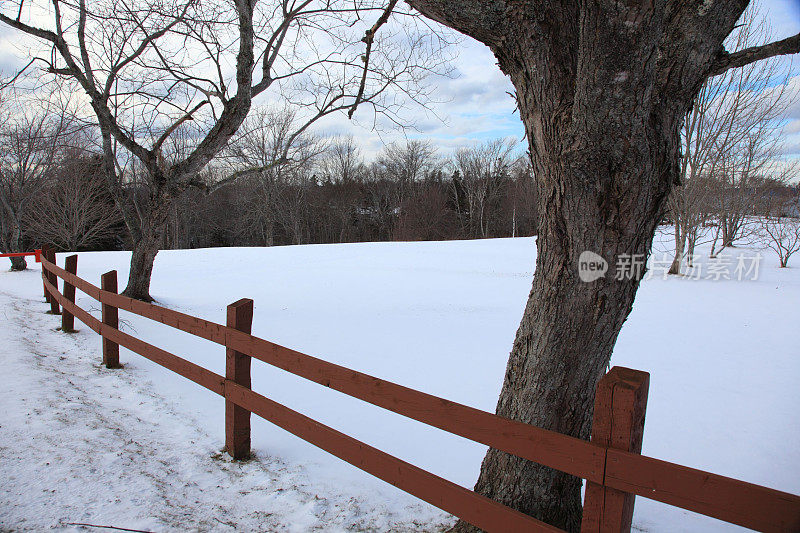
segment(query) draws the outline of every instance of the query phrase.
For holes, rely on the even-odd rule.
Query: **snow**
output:
[[[255,417],[253,423],[254,462],[232,463],[219,453],[224,441],[223,402],[218,396],[122,348],[123,371],[100,368],[100,338],[80,323],[74,336],[56,332],[60,320],[45,313],[37,264],[29,273],[0,272],[0,341],[4,347],[0,370],[8,385],[0,389],[0,528],[83,530],[67,522],[101,524],[156,531],[203,530],[335,531],[440,530],[453,520],[444,513]],[[244,297],[255,299],[254,334],[300,351],[423,391],[493,412],[508,354],[531,283],[535,254],[533,238],[389,244],[385,243],[164,251],[157,256],[151,293],[165,306],[224,323],[226,305]],[[800,494],[800,427],[796,415],[800,402],[800,330],[797,326],[800,268],[778,269],[777,258],[764,250],[758,280],[700,280],[656,275],[642,283],[633,311],[619,337],[612,363],[652,373],[643,454]],[[253,388],[264,395],[383,450],[462,485],[472,487],[486,448],[375,407],[254,361]],[[219,373],[224,373],[224,348],[122,311],[122,329]],[[737,527],[638,497],[633,527],[643,531],[726,531]],[[100,274],[115,268],[124,286],[129,252],[79,253],[78,274],[99,285]],[[98,303],[78,292],[78,304],[99,316]],[[665,230],[653,251],[668,251],[670,236]],[[726,249],[731,258],[743,249]]]

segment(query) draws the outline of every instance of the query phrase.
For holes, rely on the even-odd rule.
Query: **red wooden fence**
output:
[[[35,262],[40,263],[40,258],[42,251],[41,249],[37,249],[32,252],[20,252],[4,253],[0,253],[0,257],[19,257],[34,256]]]
[[[44,291],[55,314],[63,307],[62,330],[71,331],[71,323],[63,317],[76,317],[103,337],[103,361],[108,368],[119,368],[119,345],[167,368],[226,398],[226,450],[236,459],[249,455],[251,412],[367,472],[486,531],[555,531],[559,530],[390,455],[294,411],[251,390],[250,367],[251,357],[348,395],[443,430],[587,480],[582,531],[629,531],[635,495],[642,496],[749,528],[764,531],[800,531],[800,496],[640,455],[649,378],[647,373],[615,366],[598,383],[591,442],[578,439],[494,415],[324,361],[251,335],[252,300],[241,300],[229,306],[226,326],[117,294],[116,271],[102,275],[102,289],[77,276],[77,255],[68,257],[64,269],[57,266],[51,250],[42,253]],[[117,329],[119,308],[227,347],[224,377]],[[75,305],[75,288],[102,303],[102,320]],[[58,291],[57,278],[63,279],[64,293]]]

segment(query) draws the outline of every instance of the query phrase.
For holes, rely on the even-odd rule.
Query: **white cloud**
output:
[[[454,78],[435,80],[436,89],[433,95],[448,101],[432,106],[435,112],[446,119],[445,123],[432,117],[422,117],[417,124],[420,134],[397,131],[381,132],[380,137],[389,141],[401,138],[406,134],[412,137],[426,137],[441,146],[443,151],[450,151],[461,145],[474,144],[489,138],[513,136],[522,140],[524,130],[518,115],[514,111],[516,102],[507,94],[514,91],[511,82],[500,70],[487,46],[468,38],[459,44],[459,54],[456,61]],[[800,33],[800,0],[764,0],[761,5],[769,20],[776,40]],[[788,123],[785,128],[787,141],[784,153],[791,157],[800,157],[800,135],[791,135],[800,132],[800,98],[796,98],[787,112]],[[364,141],[379,138],[377,134],[349,123],[345,117],[338,117],[333,121],[344,131],[352,133],[356,138]],[[800,95],[800,74],[791,80],[790,92]],[[800,64],[800,58],[792,61],[795,72]],[[380,141],[368,143],[375,149],[380,149]],[[365,155],[370,154],[370,149],[364,148]]]

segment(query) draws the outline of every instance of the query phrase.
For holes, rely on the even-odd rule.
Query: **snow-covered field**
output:
[[[237,465],[218,453],[223,444],[223,401],[218,396],[124,349],[121,372],[100,368],[100,339],[81,323],[75,336],[58,333],[59,319],[45,313],[37,264],[27,273],[0,272],[0,406],[0,530],[85,530],[68,523],[87,523],[156,531],[441,530],[452,518],[255,417],[253,423],[254,461]],[[224,323],[226,305],[245,296],[255,299],[254,334],[319,357],[461,403],[493,412],[509,351],[531,283],[536,247],[532,238],[473,241],[359,244],[160,252],[157,258],[151,292],[162,305]],[[776,257],[765,251],[756,280],[735,280],[736,256],[747,249],[726,249],[732,279],[706,280],[656,275],[643,282],[632,313],[621,334],[612,362],[652,373],[643,454],[800,494],[800,326],[800,263],[778,270]],[[253,388],[268,397],[459,484],[472,487],[486,448],[254,362]],[[123,312],[123,329],[219,373],[224,373],[224,348]],[[633,526],[644,531],[728,530],[736,527],[638,497]],[[79,253],[79,275],[98,284],[100,273],[117,268],[123,286],[130,254],[124,252]],[[99,315],[96,302],[78,292],[78,304]],[[654,248],[657,257],[669,248],[670,236],[664,233]],[[704,274],[715,270],[703,256]]]

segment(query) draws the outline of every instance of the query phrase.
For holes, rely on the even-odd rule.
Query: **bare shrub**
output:
[[[781,268],[787,268],[789,259],[792,255],[800,250],[800,219],[780,216],[762,218],[758,229],[757,240],[761,245],[776,252],[779,258]]]

